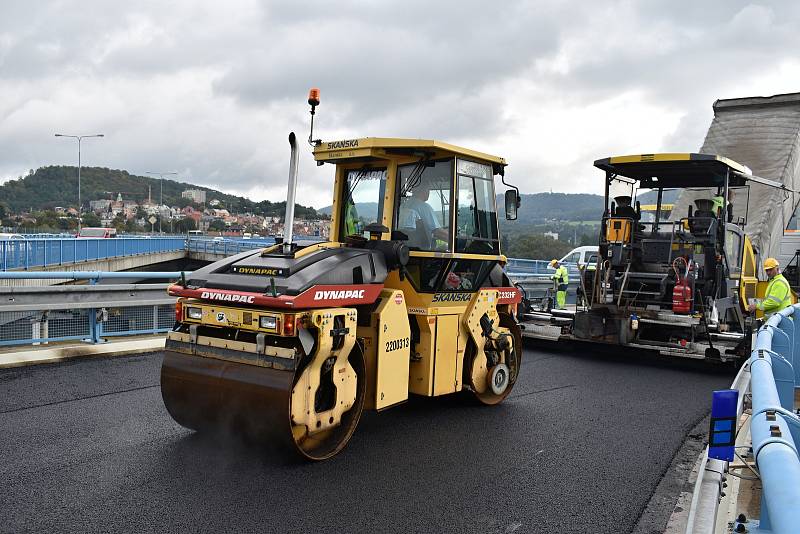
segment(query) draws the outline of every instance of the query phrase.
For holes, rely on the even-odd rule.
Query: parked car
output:
[[[593,268],[597,265],[598,250],[598,246],[582,246],[573,249],[558,261],[559,263],[574,264],[581,268]]]

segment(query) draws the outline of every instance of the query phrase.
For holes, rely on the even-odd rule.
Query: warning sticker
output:
[[[397,305],[401,305],[403,302],[403,297],[402,293],[399,293],[395,295],[394,300]]]

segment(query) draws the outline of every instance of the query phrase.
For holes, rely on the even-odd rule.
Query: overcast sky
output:
[[[303,140],[308,134],[307,90],[313,85],[321,88],[322,104],[317,113],[316,134],[326,140],[371,136],[434,138],[505,157],[510,164],[506,175],[524,191],[602,192],[600,174],[592,168],[592,160],[616,154],[698,150],[711,119],[715,99],[800,91],[800,3],[792,1],[500,1],[305,2],[136,1],[0,1],[0,182],[45,165],[76,164],[76,142],[53,135],[105,133],[106,138],[83,141],[83,165],[124,169],[139,175],[149,171],[177,171],[180,179],[257,199],[285,200],[288,169],[288,132],[294,130]],[[306,144],[301,155],[299,203],[320,207],[330,203],[332,166],[315,167]]]

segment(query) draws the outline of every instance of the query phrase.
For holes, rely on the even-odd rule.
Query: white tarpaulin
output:
[[[753,97],[723,100],[719,100],[713,105],[714,117],[700,152],[724,156],[750,168],[753,175],[779,182],[791,190],[800,190],[800,92],[770,97]],[[751,182],[748,201],[746,191],[738,191],[733,201],[735,219],[748,213],[745,230],[763,258],[780,255],[780,243],[785,229],[800,198],[798,194],[788,195],[784,191]],[[690,203],[699,197],[712,198],[717,192],[688,190],[683,192],[675,203],[672,218],[685,217]]]

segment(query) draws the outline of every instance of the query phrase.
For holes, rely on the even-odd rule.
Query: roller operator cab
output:
[[[749,356],[751,319],[746,311],[748,302],[757,296],[757,254],[745,232],[750,183],[780,188],[781,184],[754,176],[744,166],[720,156],[701,154],[648,154],[607,158],[596,161],[595,166],[605,171],[605,211],[602,218],[597,270],[584,272],[584,283],[590,296],[588,309],[575,313],[572,335],[577,338],[653,349],[665,354],[725,360],[734,360]],[[642,205],[649,205],[646,217]]]
[[[192,429],[233,428],[259,438],[281,441],[310,460],[325,460],[340,451],[353,434],[363,409],[382,410],[405,402],[410,394],[433,397],[469,390],[482,404],[497,404],[507,397],[519,375],[522,338],[513,314],[521,295],[502,272],[505,258],[500,251],[494,179],[506,166],[504,159],[436,141],[369,138],[314,143],[313,155],[318,165],[329,164],[334,182],[331,241],[305,246],[285,243],[232,256],[200,270],[169,289],[177,298],[175,328],[167,336],[161,382],[165,406],[176,421]],[[515,189],[508,192],[507,213],[512,218],[519,203]]]

